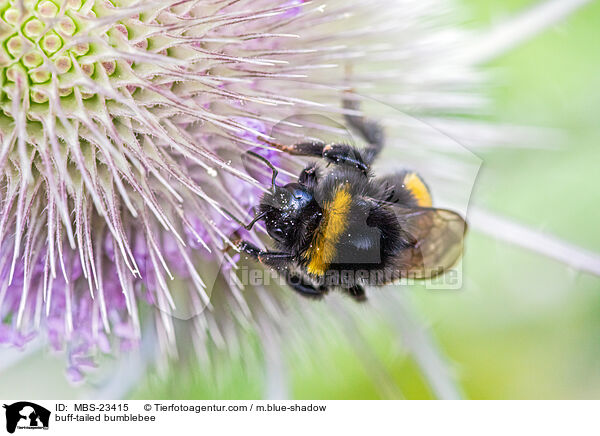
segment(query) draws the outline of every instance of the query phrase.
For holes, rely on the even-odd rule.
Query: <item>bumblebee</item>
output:
[[[332,289],[339,289],[359,301],[366,300],[364,286],[382,286],[403,278],[426,279],[442,273],[453,265],[461,256],[466,224],[462,217],[453,211],[433,208],[429,188],[417,173],[405,170],[379,177],[374,175],[370,167],[384,146],[384,133],[379,124],[362,116],[346,115],[346,121],[368,144],[361,150],[350,145],[317,141],[302,142],[287,146],[272,144],[287,153],[319,158],[327,164],[326,169],[317,161],[304,168],[295,183],[280,186],[276,184],[277,170],[267,159],[255,153],[249,152],[252,156],[263,161],[272,171],[271,189],[261,199],[257,214],[248,225],[226,213],[250,231],[256,222],[263,220],[268,236],[273,239],[275,250],[263,250],[244,240],[234,242],[238,251],[268,267],[276,270],[284,277],[291,288],[304,296],[319,298]],[[343,106],[356,112],[358,104],[346,99]]]

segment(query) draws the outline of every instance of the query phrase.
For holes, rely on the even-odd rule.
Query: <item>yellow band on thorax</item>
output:
[[[323,218],[310,246],[304,256],[309,262],[307,268],[309,273],[321,276],[325,274],[329,266],[334,259],[336,254],[336,246],[342,234],[348,226],[348,216],[352,200],[352,196],[348,191],[346,185],[341,185],[337,190],[332,200],[323,204]]]

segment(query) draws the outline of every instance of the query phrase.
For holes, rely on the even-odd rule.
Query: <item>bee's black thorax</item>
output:
[[[385,187],[374,179],[352,169],[337,168],[328,173],[315,188],[314,196],[322,211],[322,218],[315,230],[312,239],[299,256],[300,264],[313,276],[322,276],[333,270],[354,270],[361,269],[367,271],[384,268],[403,245],[400,235],[400,229],[395,214],[375,200],[384,197]]]

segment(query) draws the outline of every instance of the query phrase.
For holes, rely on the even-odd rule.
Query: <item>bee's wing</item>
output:
[[[402,236],[408,244],[397,256],[394,264],[398,277],[421,278],[429,278],[437,276],[453,266],[459,259],[462,253],[464,235],[468,226],[465,221],[459,214],[449,210],[430,208],[408,208],[395,205],[391,206],[397,217],[402,232]]]
[[[343,125],[327,116],[316,114],[299,114],[288,117],[273,126],[271,135],[277,143],[284,145],[290,145],[301,142],[314,141],[328,143],[337,143],[354,145],[353,136],[346,126]]]

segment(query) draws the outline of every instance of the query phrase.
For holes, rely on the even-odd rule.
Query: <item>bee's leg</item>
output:
[[[250,256],[251,257],[256,260],[258,260],[258,257],[262,250],[261,250],[257,247],[251,243],[243,240],[239,240],[234,242],[235,246],[240,250],[240,252]]]
[[[308,187],[313,188],[318,184],[319,176],[318,168],[316,163],[313,163],[302,170],[297,181],[301,184]]]
[[[345,144],[329,144],[319,141],[311,141],[309,142],[303,142],[287,146],[283,146],[281,149],[291,154],[320,157],[334,164],[351,166],[355,167],[361,171],[366,175],[369,170],[369,166],[358,149],[352,146]]]
[[[383,128],[380,124],[372,120],[366,119],[361,115],[355,115],[345,114],[344,116],[348,124],[358,132],[368,144],[368,147],[363,152],[364,159],[367,164],[371,164],[380,152],[384,145],[385,137]],[[360,105],[359,101],[346,98],[343,99],[343,108],[354,111],[360,111]]]
[[[249,242],[241,240],[236,243],[237,248],[243,253],[251,257],[266,266],[277,269],[286,266],[291,260],[292,262],[294,256],[290,253],[282,252],[276,252],[264,251]]]
[[[345,144],[327,144],[324,148],[321,156],[329,162],[340,165],[354,166],[366,175],[369,173],[369,166],[366,162],[361,152],[355,147]]]
[[[356,284],[349,288],[343,288],[343,291],[346,293],[356,301],[359,302],[363,302],[367,300],[366,294],[364,288],[360,285]]]
[[[287,284],[295,291],[302,295],[302,296],[315,299],[319,299],[323,297],[323,295],[327,293],[328,289],[324,286],[315,287],[312,283],[307,283],[300,275],[294,274],[286,274],[286,280]]]

